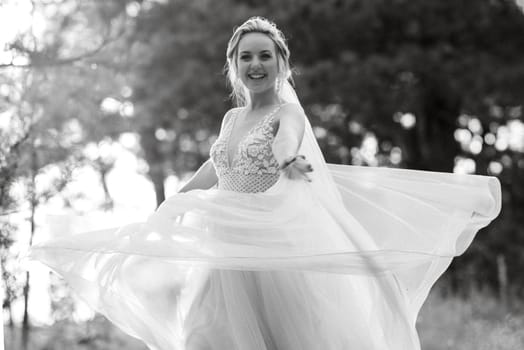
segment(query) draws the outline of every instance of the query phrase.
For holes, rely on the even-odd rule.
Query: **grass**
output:
[[[79,324],[71,322],[58,322],[50,327],[35,327],[31,328],[28,344],[25,350],[119,350],[123,349],[128,350],[147,350],[147,347],[140,341],[133,338],[122,332],[101,315],[98,315],[90,321]],[[23,350],[21,329],[17,327],[12,328],[4,327],[5,333],[5,349],[14,350]]]
[[[472,293],[466,300],[456,297],[443,298],[437,292],[433,292],[422,308],[417,324],[423,350],[446,350],[450,349],[467,350],[513,350],[524,349],[524,315],[522,302],[514,302],[512,307],[504,307],[494,296],[477,292]]]
[[[434,290],[422,308],[417,324],[423,350],[515,350],[524,349],[524,306],[522,302],[515,302],[512,308],[503,307],[496,298],[490,295],[477,292],[472,293],[467,299],[456,297],[441,297],[438,290]],[[78,324],[67,322],[58,323],[51,327],[31,329],[28,350],[114,350],[118,349],[135,350],[146,350],[145,346],[139,341],[126,335],[117,329],[101,316],[97,316],[89,322]],[[5,349],[23,349],[20,340],[20,330],[16,328],[12,329],[5,327]]]

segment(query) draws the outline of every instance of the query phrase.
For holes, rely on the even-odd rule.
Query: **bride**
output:
[[[63,277],[88,304],[130,335],[142,340],[151,350],[258,350],[421,349],[415,326],[417,315],[433,284],[451,263],[452,258],[463,253],[478,231],[498,215],[501,203],[500,182],[494,177],[410,170],[326,164],[313,134],[310,124],[290,83],[289,50],[282,34],[272,22],[260,17],[252,17],[236,29],[227,46],[227,71],[237,105],[224,116],[219,136],[210,151],[210,157],[179,192],[165,201],[145,222],[131,223],[119,228],[78,234],[41,243],[31,248],[29,257],[45,264]]]

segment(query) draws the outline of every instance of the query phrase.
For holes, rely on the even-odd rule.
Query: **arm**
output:
[[[305,174],[313,170],[310,164],[304,158],[296,158],[293,162],[289,163],[290,159],[295,159],[303,138],[305,127],[305,116],[302,110],[297,106],[293,104],[288,104],[282,108],[282,113],[278,130],[272,146],[272,150],[275,158],[287,176],[292,179],[303,178],[310,182],[310,178]]]
[[[215,185],[218,180],[217,176],[216,171],[213,164],[209,158],[207,161],[203,163],[200,167],[184,186],[182,186],[178,192],[181,193],[196,189],[208,189]],[[220,132],[221,134],[231,115],[231,109],[225,115],[222,121]]]
[[[190,179],[178,192],[181,193],[196,189],[209,189],[217,183],[218,179],[213,165],[209,158],[195,173]]]

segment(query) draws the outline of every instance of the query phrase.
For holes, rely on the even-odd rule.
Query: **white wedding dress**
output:
[[[83,299],[127,333],[144,341],[153,350],[373,350],[377,349],[404,350],[420,349],[415,323],[419,311],[433,284],[449,265],[453,257],[461,254],[470,244],[476,232],[495,218],[500,210],[500,183],[493,177],[383,168],[322,164],[313,164],[312,182],[293,180],[281,175],[271,149],[276,126],[273,112],[261,119],[241,141],[233,158],[228,160],[228,141],[238,113],[237,108],[209,153],[220,180],[215,188],[177,194],[167,199],[146,221],[111,229],[74,235],[42,243],[31,248],[30,257],[44,263],[61,275]],[[320,188],[327,173],[334,188]],[[312,154],[304,141],[299,153]],[[308,121],[305,132],[312,132]]]

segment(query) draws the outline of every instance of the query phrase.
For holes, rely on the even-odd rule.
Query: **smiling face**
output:
[[[266,34],[255,32],[246,34],[242,37],[239,43],[237,59],[238,75],[245,86],[253,93],[259,93],[274,88],[276,79],[278,75],[278,61],[274,43]]]

